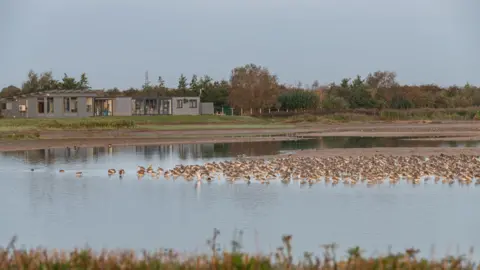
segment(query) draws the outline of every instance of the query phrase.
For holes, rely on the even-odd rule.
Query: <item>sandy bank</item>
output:
[[[123,145],[149,145],[172,144],[245,142],[256,141],[274,141],[292,139],[296,137],[352,136],[385,137],[426,137],[419,140],[472,140],[480,138],[480,122],[471,121],[463,122],[425,123],[411,122],[389,123],[360,123],[326,124],[311,123],[294,128],[278,129],[250,129],[186,130],[139,130],[135,129],[123,130],[46,130],[40,132],[40,140],[0,140],[0,151],[24,150],[54,148],[59,148],[76,145],[82,147],[105,146],[109,144],[118,146]],[[327,151],[343,151],[347,155],[356,149],[331,149]],[[417,151],[430,151],[425,148],[413,148]],[[392,148],[397,152],[409,148]],[[384,151],[394,151],[387,148],[380,148]],[[464,151],[448,149],[445,151]],[[363,152],[373,151],[362,149]],[[444,138],[430,138],[440,136]],[[446,148],[434,148],[438,150]]]
[[[424,156],[445,154],[448,155],[458,155],[462,154],[469,155],[480,155],[480,148],[463,148],[433,147],[420,147],[416,148],[406,147],[393,148],[389,147],[383,148],[347,148],[349,149],[342,148],[330,149],[308,150],[298,151],[292,155],[302,157],[310,156],[308,157],[342,156],[371,156],[380,154],[387,155],[402,156],[419,155]]]

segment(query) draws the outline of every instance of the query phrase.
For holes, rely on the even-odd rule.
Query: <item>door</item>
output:
[[[164,115],[166,115],[170,114],[170,100],[162,100],[161,103],[162,101],[161,111],[160,113]]]

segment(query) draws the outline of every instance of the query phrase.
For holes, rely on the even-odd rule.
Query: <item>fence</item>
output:
[[[259,117],[289,117],[301,115],[327,116],[338,115],[353,115],[371,117],[377,117],[381,119],[391,119],[396,120],[417,118],[426,119],[432,119],[439,118],[457,120],[465,120],[480,119],[480,107],[469,107],[465,108],[428,108],[406,109],[359,109],[337,110],[315,109],[317,110],[295,110],[259,109],[250,109],[246,110],[237,108],[232,110],[234,115],[247,115]]]

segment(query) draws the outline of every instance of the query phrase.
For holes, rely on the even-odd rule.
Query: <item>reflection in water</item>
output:
[[[180,163],[189,164],[228,159],[237,155],[266,155],[288,150],[328,147],[433,146],[445,143],[432,141],[427,142],[390,140],[372,140],[368,138],[325,138],[292,142],[277,142],[114,147],[111,151],[104,148],[57,149],[9,152],[0,156],[0,197],[2,201],[0,208],[0,242],[6,243],[12,235],[18,234],[20,242],[28,247],[42,245],[52,248],[69,248],[87,243],[94,248],[112,248],[123,247],[136,249],[170,247],[182,250],[207,251],[205,242],[214,227],[222,231],[220,242],[227,247],[234,228],[245,230],[243,243],[247,251],[273,251],[280,243],[281,234],[292,233],[296,255],[301,255],[304,250],[318,251],[318,245],[335,242],[343,249],[358,244],[370,252],[385,251],[390,244],[397,250],[413,246],[428,252],[431,244],[435,244],[439,253],[457,245],[464,249],[472,246],[480,246],[480,237],[476,232],[480,224],[480,217],[473,215],[480,197],[480,188],[428,184],[414,187],[402,184],[392,187],[385,185],[370,188],[363,186],[352,188],[342,186],[332,187],[317,185],[310,187],[285,186],[275,182],[268,186],[254,183],[250,186],[220,182],[202,185],[200,189],[185,181],[157,181],[146,178],[140,181],[130,173],[139,165],[152,164],[168,168]],[[106,171],[109,167],[126,169],[127,173],[123,180],[116,177],[109,178]],[[76,178],[73,173],[78,170],[84,171],[84,177]],[[59,168],[66,169],[64,174],[58,173]],[[257,231],[259,239],[254,239]]]
[[[404,140],[404,138],[374,137],[321,137],[319,138],[289,141],[246,142],[226,143],[185,144],[150,146],[124,146],[108,148],[103,147],[83,148],[62,148],[4,152],[0,154],[6,156],[21,159],[28,163],[50,165],[56,163],[68,163],[77,162],[86,163],[92,161],[96,163],[101,159],[107,157],[112,157],[118,155],[135,155],[135,157],[141,156],[147,163],[156,160],[168,160],[173,158],[177,159],[182,163],[188,160],[194,160],[224,158],[235,157],[240,155],[253,156],[271,155],[286,151],[313,149],[338,148],[358,148],[381,147],[476,147],[480,146],[479,141],[428,141]]]

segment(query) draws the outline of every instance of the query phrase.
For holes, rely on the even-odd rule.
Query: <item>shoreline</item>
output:
[[[422,156],[441,155],[439,154],[450,155],[480,155],[480,148],[468,147],[375,147],[373,148],[335,148],[311,150],[303,150],[297,151],[291,156],[300,157],[322,157],[345,156],[365,156],[370,157],[376,155],[407,156],[417,155]],[[278,157],[287,156],[289,154],[282,154]]]
[[[295,128],[283,128],[248,129],[168,130],[133,130],[129,129],[109,130],[42,130],[38,139],[13,140],[5,139],[0,141],[0,152],[70,147],[76,146],[83,147],[98,147],[110,145],[117,146],[140,145],[188,144],[203,143],[266,142],[291,140],[312,139],[329,136],[338,137],[381,137],[398,138],[402,140],[431,141],[446,141],[450,140],[467,141],[480,140],[480,122],[409,123],[403,122],[399,123],[357,123],[335,124],[320,124],[300,125]],[[419,151],[423,153],[432,152],[425,147],[419,147],[411,148],[400,147],[396,148],[381,148],[374,150],[386,153],[402,153],[406,151]],[[344,155],[349,155],[356,152],[356,148],[331,149],[308,150],[300,151],[304,154],[309,151],[314,151],[328,155],[331,151]],[[460,151],[472,152],[472,148],[460,148],[438,147],[437,149],[450,153],[455,149],[465,149],[453,151],[456,153]],[[361,148],[366,154],[373,148]]]
[[[261,142],[299,140],[299,138],[287,137],[261,137],[233,138],[220,137],[216,138],[182,139],[172,139],[138,138],[86,138],[80,139],[76,138],[56,139],[48,139],[13,141],[8,142],[0,141],[0,152],[24,151],[55,148],[78,147],[106,147],[110,144],[112,146],[141,146],[164,145],[210,143]]]

